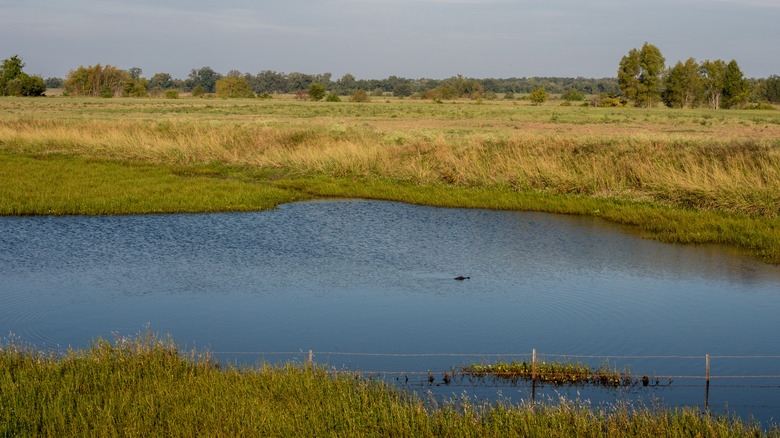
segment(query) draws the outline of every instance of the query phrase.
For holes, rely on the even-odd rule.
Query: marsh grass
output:
[[[0,148],[5,174],[10,176],[0,207],[2,214],[91,214],[96,211],[122,213],[243,210],[267,208],[279,202],[318,196],[365,197],[443,206],[519,209],[592,215],[638,227],[648,236],[669,242],[730,244],[770,261],[780,262],[780,126],[780,113],[747,111],[693,111],[579,108],[516,107],[503,103],[476,105],[466,102],[438,105],[408,100],[391,103],[352,104],[203,100],[132,100],[50,99],[1,99]],[[200,204],[194,192],[186,202],[178,198],[149,194],[162,180],[149,179],[134,189],[129,181],[114,191],[108,176],[118,170],[107,161],[116,160],[124,170],[143,163],[157,163],[163,171],[209,193]],[[100,159],[104,170],[83,173],[71,167],[54,186],[39,173],[50,171],[20,157],[71,156],[76,167],[94,168]],[[112,206],[78,207],[94,198]],[[232,191],[238,200],[216,200]],[[139,207],[137,200],[149,199],[149,206]],[[92,178],[101,190],[90,190]],[[136,193],[129,201],[122,193]],[[56,166],[68,166],[59,157]]]
[[[301,194],[255,182],[250,182],[233,177],[222,168],[218,172],[208,167],[186,168],[137,162],[87,158],[80,156],[49,155],[33,156],[0,153],[0,209],[0,215],[59,215],[68,214],[101,215],[129,214],[252,211],[272,208],[281,203],[305,199]]]
[[[39,351],[16,340],[6,340],[0,349],[0,436],[16,437],[105,436],[494,436],[508,437],[547,436],[639,437],[650,436],[702,436],[713,437],[780,436],[778,429],[762,430],[761,425],[726,416],[715,416],[690,408],[672,409],[624,405],[597,408],[582,402],[564,400],[542,404],[481,403],[465,399],[442,403],[399,391],[385,383],[348,374],[329,372],[325,367],[294,364],[237,368],[216,363],[207,352],[180,350],[169,337],[161,338],[146,331],[133,338],[116,337],[113,342],[97,339],[90,348],[63,353]]]

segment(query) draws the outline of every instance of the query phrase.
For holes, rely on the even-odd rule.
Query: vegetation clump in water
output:
[[[601,363],[596,369],[582,363],[566,361],[537,363],[519,362],[513,360],[512,362],[497,362],[493,364],[474,364],[462,367],[460,371],[465,374],[480,378],[491,377],[510,381],[514,383],[521,381],[531,381],[543,384],[564,385],[590,385],[608,387],[628,387],[641,385],[646,386],[659,386],[662,382],[657,378],[652,378],[646,375],[640,377],[632,375],[628,370],[619,371],[615,368],[611,368],[608,362]],[[668,384],[672,384],[670,379]]]

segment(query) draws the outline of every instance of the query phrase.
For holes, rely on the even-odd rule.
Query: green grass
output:
[[[279,204],[304,199],[299,193],[272,187],[266,184],[237,179],[224,169],[190,168],[125,161],[120,161],[59,155],[31,156],[0,153],[0,209],[0,215],[63,215],[68,214],[99,215],[247,211],[270,209]]]
[[[179,165],[155,164],[125,160],[94,159],[71,155],[33,155],[0,153],[0,211],[0,215],[136,214],[247,211],[270,209],[281,203],[318,198],[359,198],[395,201],[442,207],[479,208],[506,210],[525,210],[593,216],[634,227],[645,237],[671,243],[730,245],[768,262],[780,263],[780,224],[775,218],[753,217],[733,213],[676,208],[647,202],[614,200],[588,196],[542,192],[532,190],[518,191],[508,187],[472,188],[442,184],[428,185],[374,178],[343,178],[293,173],[283,169],[272,171],[237,165]]]
[[[477,403],[473,401],[435,402],[402,392],[382,382],[342,373],[332,373],[322,366],[285,365],[236,368],[217,364],[205,353],[179,350],[170,338],[160,338],[146,332],[135,338],[118,338],[113,342],[98,339],[90,348],[61,355],[38,351],[14,339],[0,345],[0,437],[120,436],[317,436],[398,436],[421,437],[446,436],[477,437],[673,437],[690,436],[715,437],[780,436],[778,428],[764,429],[758,424],[727,416],[715,416],[690,408],[669,408],[624,405],[599,408],[580,402],[565,401],[546,404]]]

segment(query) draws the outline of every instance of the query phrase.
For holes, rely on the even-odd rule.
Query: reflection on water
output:
[[[0,330],[46,346],[86,345],[94,337],[136,333],[148,322],[154,331],[171,334],[176,340],[216,351],[309,351],[384,353],[523,353],[532,351],[577,355],[780,355],[780,318],[780,268],[756,262],[723,248],[669,245],[642,239],[623,228],[593,218],[536,213],[433,208],[377,201],[301,202],[265,212],[221,214],[99,217],[0,217]],[[400,359],[323,355],[332,365],[390,370],[448,369],[467,360],[444,357]],[[629,365],[649,372],[702,375],[700,361],[630,360]],[[778,365],[751,361],[720,360],[713,374],[765,374]],[[748,397],[757,405],[755,397],[779,400],[777,389]],[[459,275],[472,277],[464,281],[453,281]],[[761,416],[762,408],[747,407]]]

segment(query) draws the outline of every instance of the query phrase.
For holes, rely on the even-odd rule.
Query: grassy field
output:
[[[579,402],[564,401],[557,404],[516,405],[458,400],[442,403],[401,392],[383,383],[347,374],[333,373],[320,366],[293,365],[225,369],[204,353],[180,351],[169,338],[160,338],[146,332],[135,338],[119,338],[112,342],[98,339],[90,348],[61,355],[41,352],[11,339],[0,346],[0,437],[116,436],[341,436],[576,437],[743,437],[780,436],[780,431],[726,416],[720,417],[687,408],[671,410],[661,407],[615,406],[595,407]]]
[[[780,262],[780,113],[776,111],[736,111],[563,107],[554,102],[538,107],[515,101],[460,101],[441,104],[404,99],[375,99],[368,104],[217,99],[94,99],[57,97],[36,99],[0,98],[0,175],[6,183],[0,190],[0,214],[107,214],[267,209],[279,203],[318,197],[364,197],[442,206],[533,210],[593,215],[640,228],[645,236],[670,242],[731,244],[769,262]]]

